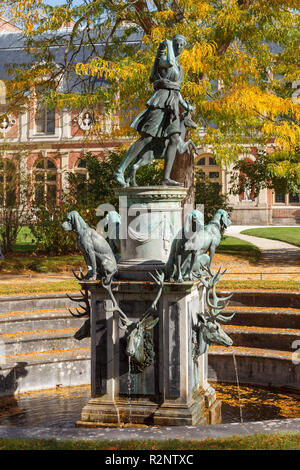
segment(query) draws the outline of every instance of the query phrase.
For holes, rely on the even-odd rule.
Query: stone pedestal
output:
[[[177,283],[165,282],[156,309],[152,314],[159,322],[153,322],[143,338],[146,345],[147,359],[141,369],[141,361],[137,364],[126,354],[127,338],[157,296],[159,287],[148,273],[158,269],[163,271],[174,239],[182,229],[184,217],[182,202],[188,192],[184,187],[148,187],[121,188],[115,192],[119,198],[121,260],[118,264],[118,272],[112,285],[114,300],[99,281],[81,281],[82,287],[89,290],[91,295],[91,399],[82,411],[81,419],[76,425],[87,427],[145,425],[186,425],[220,423],[220,402],[216,400],[215,390],[207,383],[207,353],[197,357],[198,350],[194,343],[198,312],[204,312],[204,286],[200,283],[191,282]],[[125,330],[120,327],[119,311],[112,309],[114,301],[131,323]],[[140,350],[135,344],[134,351]]]
[[[148,186],[146,187],[135,187],[123,188],[116,190],[116,194],[119,198],[119,212],[122,220],[120,232],[121,258],[118,264],[118,279],[150,280],[148,272],[157,269],[162,269],[169,255],[172,241],[182,227],[183,214],[181,205],[187,193],[187,188],[166,186]]]
[[[124,330],[119,328],[119,313],[110,311],[113,303],[99,281],[87,281],[81,284],[91,292],[91,354],[92,358],[91,369],[91,399],[82,411],[81,419],[76,426],[88,427],[150,425],[180,425],[215,424],[220,422],[220,402],[216,400],[215,391],[207,382],[207,353],[197,359],[193,358],[193,328],[196,322],[196,313],[203,310],[203,285],[189,282],[178,284],[165,282],[155,315],[160,319],[151,332],[155,356],[153,364],[141,372],[131,370],[130,361],[125,352]],[[131,321],[138,321],[155,297],[158,287],[154,282],[144,281],[115,281],[113,285],[113,291],[119,305]]]

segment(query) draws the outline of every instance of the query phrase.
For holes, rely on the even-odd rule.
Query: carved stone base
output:
[[[153,273],[157,270],[160,271],[164,270],[166,264],[161,261],[146,262],[143,260],[138,261],[134,260],[127,260],[125,261],[120,261],[118,264],[118,271],[117,278],[120,280],[151,281],[152,279],[149,273]]]
[[[157,269],[163,269],[169,255],[172,242],[182,227],[182,209],[181,204],[187,193],[187,188],[176,187],[148,186],[146,187],[132,187],[116,189],[115,193],[119,198],[119,210],[122,222],[120,232],[120,250],[121,258],[118,264],[118,279],[127,280],[150,280],[148,272]]]
[[[193,398],[189,404],[184,404],[168,402],[161,404],[155,403],[145,399],[132,399],[128,398],[114,402],[108,402],[104,403],[102,398],[95,398],[90,400],[86,406],[82,409],[81,420],[75,423],[77,427],[99,428],[104,427],[133,427],[137,425],[142,426],[176,426],[217,424],[221,423],[221,401],[214,399],[211,403],[211,397],[204,390],[200,390],[195,393]]]

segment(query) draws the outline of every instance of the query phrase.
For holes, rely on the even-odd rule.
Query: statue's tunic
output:
[[[182,68],[177,61],[174,65],[167,68],[162,66],[161,61],[163,58],[158,62],[154,83],[154,91],[147,102],[147,108],[135,118],[131,125],[135,129],[142,135],[149,135],[160,138],[168,138],[175,133],[180,133],[179,105],[180,97],[180,85],[184,76]]]

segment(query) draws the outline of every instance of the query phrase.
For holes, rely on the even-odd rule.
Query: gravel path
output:
[[[290,250],[296,253],[300,253],[300,249],[294,245],[289,244],[281,241],[267,239],[243,234],[241,232],[248,229],[255,228],[266,228],[268,227],[256,226],[241,226],[235,225],[230,227],[226,230],[225,235],[232,236],[253,244],[258,247],[261,251],[280,250]]]

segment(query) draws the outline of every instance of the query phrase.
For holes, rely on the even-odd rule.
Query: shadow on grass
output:
[[[23,272],[31,271],[39,273],[62,272],[71,271],[71,269],[78,269],[79,267],[84,265],[84,261],[83,256],[79,255],[57,256],[49,256],[42,254],[27,254],[25,253],[19,254],[14,253],[6,255],[4,260],[0,262],[0,271],[12,274],[19,274]]]
[[[252,263],[256,264],[260,259],[261,253],[258,247],[242,240],[237,238],[225,235],[223,236],[220,244],[216,251],[216,253],[227,255],[235,256],[240,258],[245,259]]]

